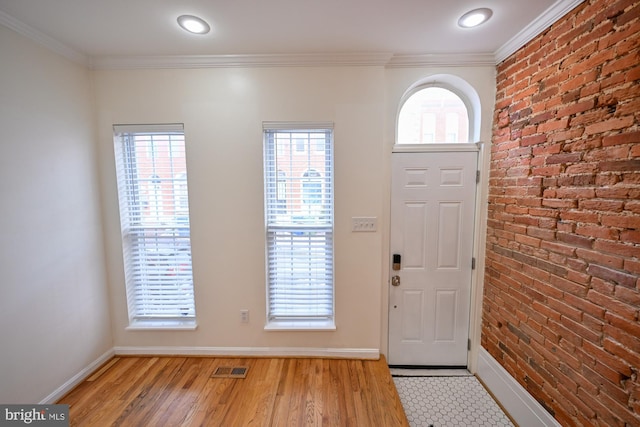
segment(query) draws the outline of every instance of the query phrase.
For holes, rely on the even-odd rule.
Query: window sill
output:
[[[197,329],[197,324],[194,318],[189,320],[136,320],[131,322],[129,326],[124,329],[128,331],[148,331],[152,330],[161,331],[171,331],[184,330],[189,331]]]
[[[267,323],[264,328],[265,331],[336,331],[336,325],[332,318],[327,320],[272,320]]]

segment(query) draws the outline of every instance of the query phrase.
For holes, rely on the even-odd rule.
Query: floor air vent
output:
[[[211,376],[213,378],[245,378],[247,374],[248,367],[231,367],[221,366],[217,368]]]

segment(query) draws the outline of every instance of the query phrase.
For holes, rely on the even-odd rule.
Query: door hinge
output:
[[[471,266],[472,270],[475,270],[476,266],[476,261],[475,257],[472,257]]]
[[[476,183],[479,183],[480,181],[480,172],[478,169],[476,172]]]
[[[468,339],[467,346],[468,351],[472,350],[471,349],[471,341],[472,340]]]

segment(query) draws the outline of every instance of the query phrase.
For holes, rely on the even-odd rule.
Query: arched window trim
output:
[[[415,83],[407,89],[401,98],[399,104],[396,114],[395,126],[394,145],[397,146],[408,145],[398,143],[398,129],[400,113],[406,102],[416,93],[424,89],[431,88],[441,88],[450,91],[461,99],[467,110],[469,127],[468,134],[469,143],[475,143],[480,141],[480,111],[481,113],[480,99],[475,89],[467,82],[463,79],[454,75],[446,74],[435,75],[430,76]]]

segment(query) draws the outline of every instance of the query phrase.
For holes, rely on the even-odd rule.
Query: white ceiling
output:
[[[380,54],[402,55],[449,54],[496,54],[530,26],[547,25],[582,0],[208,0],[0,0],[0,22],[51,44],[56,44],[79,57],[91,60],[107,57],[128,57],[217,55]],[[490,7],[494,13],[490,21],[475,29],[464,29],[457,26],[457,20],[464,13],[477,7]],[[201,36],[186,33],[177,26],[176,17],[182,14],[198,15],[210,23],[212,30],[209,34]]]

